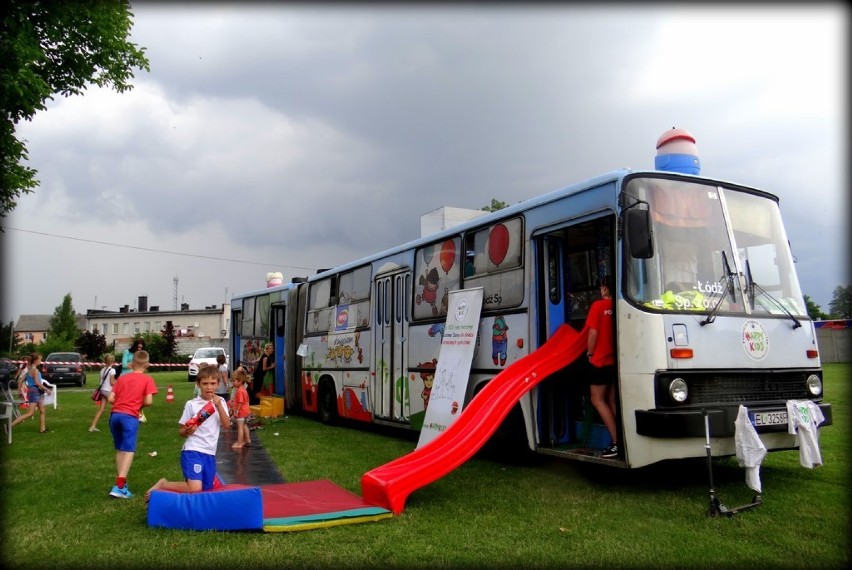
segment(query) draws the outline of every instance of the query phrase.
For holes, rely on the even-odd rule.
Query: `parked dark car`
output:
[[[9,382],[15,379],[18,370],[18,366],[8,358],[0,358],[0,384],[2,384],[4,390],[8,386]]]
[[[76,352],[56,352],[48,355],[43,361],[41,371],[43,379],[54,385],[72,383],[78,386],[84,386],[86,383],[86,374],[81,354]]]

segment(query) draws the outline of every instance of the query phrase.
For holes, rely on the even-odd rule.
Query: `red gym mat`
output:
[[[311,481],[265,485],[261,487],[263,510],[263,529],[268,532],[284,532],[325,527],[384,519],[394,516],[391,511],[368,503],[360,496],[340,487],[328,479]]]

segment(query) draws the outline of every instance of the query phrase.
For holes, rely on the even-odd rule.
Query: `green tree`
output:
[[[32,192],[38,186],[37,171],[22,164],[28,159],[27,145],[16,137],[16,125],[22,120],[30,120],[57,94],[68,96],[82,93],[89,84],[112,88],[121,93],[130,89],[134,69],[151,70],[143,49],[128,41],[133,17],[128,0],[81,2],[43,2],[28,0],[5,0],[0,20],[0,140],[0,221],[13,210],[20,195]]]
[[[18,356],[29,356],[35,352],[39,352],[38,348],[35,344],[31,342],[27,342],[20,346],[17,353]]]
[[[806,306],[807,313],[810,318],[814,320],[825,320],[830,317],[826,313],[822,312],[821,307],[814,302],[808,295],[804,295],[804,299]]]
[[[495,212],[499,210],[503,209],[509,206],[509,203],[492,198],[491,200],[491,204],[482,207],[481,210],[491,212]]]
[[[159,363],[163,362],[164,349],[165,341],[159,332],[146,332],[136,336],[138,338],[142,338],[145,344],[145,349],[148,353],[150,362],[155,363]]]
[[[97,331],[89,331],[87,330],[78,336],[75,344],[78,351],[82,354],[86,355],[88,360],[100,360],[106,351],[106,337]]]
[[[49,337],[45,341],[35,347],[35,351],[45,357],[51,353],[56,352],[68,352],[76,350],[74,339],[69,340],[57,337]]]
[[[167,320],[164,329],[160,332],[164,341],[163,355],[165,360],[163,361],[173,362],[176,355],[177,345],[175,329],[171,320]]]
[[[76,316],[72,302],[71,293],[65,295],[61,304],[55,308],[54,313],[50,320],[47,338],[44,344],[46,349],[50,348],[49,352],[62,351],[71,351],[75,346],[75,342],[79,334],[76,322]]]
[[[834,319],[852,319],[852,286],[837,286],[833,293],[833,297],[829,304],[830,316]]]
[[[8,324],[0,324],[0,354],[7,355],[16,355],[19,348],[20,342],[14,333],[14,325],[13,321],[9,321]]]

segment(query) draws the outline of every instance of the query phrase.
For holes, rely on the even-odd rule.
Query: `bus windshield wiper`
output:
[[[721,252],[722,258],[724,264],[724,268],[727,280],[727,288],[731,293],[731,301],[736,304],[736,290],[734,286],[733,280],[736,275],[731,269],[727,257],[726,253],[723,249]]]
[[[745,262],[746,278],[747,286],[747,292],[748,300],[750,307],[754,308],[755,302],[755,296],[754,292],[755,288],[755,283],[752,277],[749,260],[747,259]]]
[[[719,297],[707,317],[699,322],[701,327],[714,322],[717,314],[728,292],[731,288],[730,277],[724,280],[725,284],[724,289],[719,296]]]
[[[751,278],[751,273],[748,260],[746,260],[746,267],[749,280],[749,289],[751,292],[751,296],[753,297],[755,289],[771,301],[793,321],[793,329],[801,328],[802,324],[780,301],[759,285]]]
[[[777,299],[756,283],[752,282],[752,286],[764,295],[783,311],[794,323],[793,328],[794,329],[801,327],[802,325],[800,321]]]
[[[736,303],[735,289],[733,285],[733,277],[734,275],[730,268],[725,251],[723,249],[721,253],[724,266],[725,275],[720,280],[725,279],[725,287],[712,309],[705,319],[704,319],[698,323],[702,326],[713,323],[724,299],[729,291],[731,291],[732,301]]]

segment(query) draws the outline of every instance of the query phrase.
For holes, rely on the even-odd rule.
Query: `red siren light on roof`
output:
[[[267,274],[267,288],[283,285],[283,274],[280,272],[271,272]]]
[[[655,160],[655,168],[659,170],[689,174],[700,174],[700,160],[698,154],[695,137],[685,129],[673,128],[661,134],[656,143],[657,154]]]
[[[677,140],[683,140],[691,142],[694,148],[696,141],[693,135],[684,129],[672,128],[672,129],[665,131],[658,139],[656,147],[658,149],[664,145]]]

